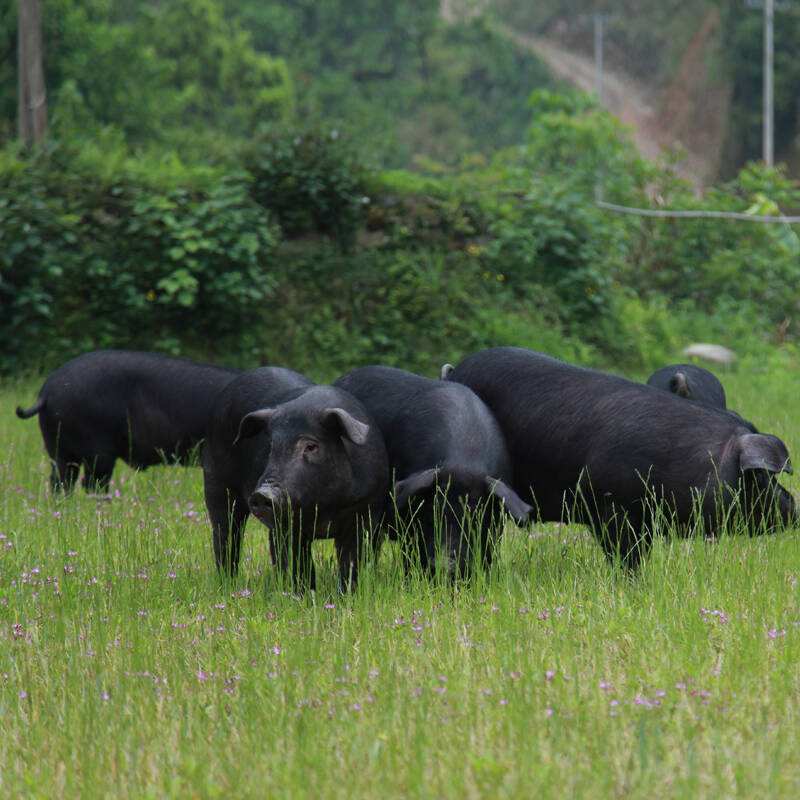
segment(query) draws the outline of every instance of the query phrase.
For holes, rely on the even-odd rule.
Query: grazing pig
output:
[[[294,584],[316,586],[310,546],[314,538],[333,538],[339,562],[341,589],[356,583],[363,531],[376,550],[379,544],[377,534],[389,485],[389,467],[381,433],[359,401],[337,387],[315,385],[303,376],[287,369],[266,367],[246,372],[233,381],[217,398],[203,451],[206,506],[212,523],[214,552],[218,568],[235,573],[238,567],[242,532],[250,512],[273,531],[270,537],[272,557],[282,571],[288,571]]]
[[[29,409],[16,408],[17,416],[23,419],[38,415],[45,446],[52,462],[51,485],[53,491],[73,489],[82,465],[84,469],[83,486],[90,491],[107,491],[116,459],[121,459],[139,470],[157,464],[176,462],[185,464],[204,436],[210,409],[215,395],[240,373],[234,370],[151,353],[113,350],[88,352],[65,363],[47,378],[34,405]]]
[[[682,531],[702,519],[707,533],[716,531],[738,496],[750,532],[796,521],[793,497],[776,482],[778,472],[792,472],[787,449],[778,437],[753,433],[737,415],[686,401],[667,392],[596,371],[576,367],[524,348],[500,347],[473,354],[456,367],[447,378],[470,386],[490,407],[505,434],[513,461],[515,490],[532,503],[542,520],[560,520],[570,514],[591,526],[609,558],[618,553],[625,564],[633,568],[649,546],[660,508]]]
[[[406,552],[417,551],[425,569],[434,570],[437,543],[448,559],[447,571],[451,576],[466,575],[475,556],[487,565],[491,561],[494,542],[502,529],[499,511],[503,504],[518,523],[526,521],[530,509],[508,485],[512,477],[510,457],[500,428],[486,405],[467,386],[429,379],[398,369],[379,366],[369,366],[351,371],[334,383],[359,399],[374,418],[382,433],[395,477],[395,503],[399,518],[395,525]],[[472,537],[478,552],[471,552]],[[407,535],[410,527],[415,531],[413,536]]]
[[[664,367],[653,373],[647,380],[647,385],[670,392],[684,398],[691,399],[702,404],[722,409],[726,409],[726,398],[724,389],[721,383],[713,373],[706,369],[689,364],[677,364]]]

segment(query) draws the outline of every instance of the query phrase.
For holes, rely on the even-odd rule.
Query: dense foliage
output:
[[[532,88],[553,85],[548,72],[536,57],[512,46],[480,17],[450,26],[440,20],[438,0],[409,0],[388,4],[365,0],[271,0],[171,0],[155,3],[120,0],[55,0],[44,7],[45,70],[51,116],[57,136],[93,138],[103,127],[114,126],[134,148],[170,147],[191,160],[226,161],[232,147],[273,123],[307,119],[348,131],[360,144],[362,154],[383,165],[406,166],[418,156],[453,163],[473,152],[488,152],[519,141],[528,122],[524,101]],[[16,5],[0,10],[0,113],[0,142],[15,134],[16,96]]]
[[[290,114],[293,102],[292,84],[284,61],[255,49],[249,33],[224,14],[218,0],[170,0],[164,3],[140,3],[127,0],[49,0],[43,7],[44,65],[49,104],[56,134],[91,138],[103,126],[114,126],[132,146],[168,146],[208,158],[208,149],[217,137],[209,136],[209,129],[226,132],[227,138],[243,136],[259,123],[284,119]],[[9,3],[0,14],[0,41],[5,55],[0,61],[0,138],[10,138],[15,130],[16,104],[16,3]]]
[[[117,345],[177,351],[182,347],[202,348],[211,340],[235,350],[248,340],[241,325],[252,309],[269,297],[275,283],[268,267],[276,242],[276,231],[267,212],[250,198],[248,182],[241,176],[222,177],[209,188],[150,186],[141,179],[120,172],[110,181],[88,169],[68,148],[55,148],[25,161],[5,160],[0,177],[0,301],[5,311],[0,326],[3,335],[2,364],[6,369],[47,362],[52,363],[81,350]]]
[[[471,349],[498,343],[527,344],[572,358],[638,366],[675,357],[690,337],[709,338],[746,350],[769,338],[790,339],[799,309],[800,242],[791,227],[715,221],[668,221],[616,216],[594,204],[596,188],[618,202],[746,211],[754,216],[800,208],[800,190],[780,172],[751,166],[701,200],[668,170],[642,160],[621,125],[586,96],[554,90],[540,64],[512,47],[485,17],[453,3],[457,23],[445,23],[432,0],[408,0],[388,6],[371,0],[310,2],[187,0],[142,4],[116,0],[59,0],[45,13],[46,60],[53,124],[49,145],[40,151],[24,154],[8,143],[0,156],[0,371],[44,369],[83,349],[108,346],[153,348],[251,364],[273,360],[331,375],[357,362],[381,361],[429,371]],[[5,59],[0,94],[5,137],[11,136],[14,102],[12,60]],[[14,10],[0,11],[0,40],[13,55]],[[553,3],[537,6],[535,24],[547,25]],[[386,167],[413,162],[414,172]]]
[[[549,73],[537,58],[515,46],[491,27],[483,15],[447,25],[440,17],[440,0],[406,0],[390,3],[362,0],[224,0],[232,16],[254,36],[254,41],[262,51],[282,56],[295,78],[298,116],[317,119],[349,132],[360,142],[361,152],[387,166],[406,166],[419,156],[453,164],[473,152],[486,152],[518,142],[529,122],[524,103],[532,88],[553,86]]]
[[[778,171],[752,166],[701,201],[668,171],[642,161],[619,124],[585,97],[539,92],[530,101],[533,121],[524,144],[499,153],[490,163],[436,173],[378,172],[364,166],[357,146],[334,129],[277,128],[241,149],[225,168],[186,167],[179,162],[128,156],[122,151],[57,146],[25,158],[8,151],[0,166],[0,295],[7,312],[0,321],[0,362],[5,372],[47,367],[78,351],[101,346],[148,347],[201,354],[244,364],[277,361],[331,376],[357,362],[380,361],[430,371],[470,350],[497,343],[525,344],[579,360],[602,360],[635,368],[673,358],[690,337],[711,338],[747,351],[767,339],[793,337],[791,322],[800,312],[800,242],[791,227],[714,220],[676,221],[615,216],[592,202],[598,175],[610,199],[645,205],[653,195],[669,206],[726,208],[761,215],[800,205],[800,189]]]

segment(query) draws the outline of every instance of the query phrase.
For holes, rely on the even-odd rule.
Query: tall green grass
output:
[[[357,593],[339,597],[331,546],[315,544],[319,590],[303,598],[283,592],[269,565],[266,530],[251,519],[245,537],[241,574],[235,581],[221,581],[214,568],[199,469],[157,468],[140,474],[118,465],[110,500],[49,497],[48,467],[36,422],[15,419],[13,406],[33,396],[33,386],[8,385],[0,395],[0,797],[570,797],[797,797],[800,792],[800,540],[794,531],[767,537],[728,536],[717,542],[659,539],[639,574],[632,578],[608,566],[595,543],[582,527],[538,526],[527,532],[509,526],[493,570],[457,587],[415,576],[406,581],[396,547],[386,546],[378,566],[364,569]],[[733,406],[800,453],[800,424],[796,419],[798,379],[786,371],[752,369],[723,377]],[[797,477],[783,482],[796,492]]]

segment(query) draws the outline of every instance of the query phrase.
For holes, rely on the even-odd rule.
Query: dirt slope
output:
[[[629,127],[635,143],[642,155],[651,160],[657,159],[667,150],[678,150],[683,153],[683,160],[675,166],[676,173],[694,185],[698,192],[717,177],[730,106],[730,87],[718,81],[708,68],[707,55],[713,50],[720,20],[718,11],[714,9],[708,12],[689,43],[678,65],[672,82],[659,93],[646,82],[606,65],[604,72],[603,104]],[[566,46],[555,37],[536,36],[524,34],[498,21],[495,27],[518,46],[532,51],[547,64],[557,77],[587,92],[595,92],[595,68],[593,58]],[[490,0],[441,0],[441,17],[448,22],[462,21],[485,11],[491,6]]]
[[[603,105],[630,127],[634,141],[642,155],[652,160],[658,159],[664,150],[680,146],[686,153],[685,157],[676,167],[677,173],[700,189],[712,175],[716,165],[709,163],[705,155],[689,151],[686,141],[681,141],[680,128],[675,129],[666,122],[658,99],[647,86],[612,69],[604,68]],[[541,58],[557,77],[572,84],[583,91],[594,92],[596,87],[595,66],[593,59],[566,49],[553,40],[519,33],[501,24],[497,28],[519,46],[529,49]]]

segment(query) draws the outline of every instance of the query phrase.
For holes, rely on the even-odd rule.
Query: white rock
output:
[[[732,350],[720,345],[705,343],[695,343],[688,346],[683,352],[685,356],[703,359],[719,364],[728,365],[733,363],[736,359],[736,354]]]

